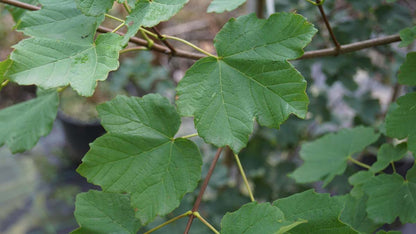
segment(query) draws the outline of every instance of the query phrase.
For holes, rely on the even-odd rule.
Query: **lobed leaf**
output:
[[[377,157],[377,161],[371,166],[370,171],[374,173],[381,171],[386,168],[389,164],[395,161],[397,161],[404,157],[407,151],[407,147],[406,144],[400,144],[396,146],[391,145],[386,143],[381,146],[378,152]]]
[[[407,139],[408,149],[416,154],[416,124],[415,126],[416,118],[416,92],[412,92],[414,93],[409,93],[397,99],[398,108],[390,109],[386,117],[386,132],[388,136],[393,137],[400,139],[409,138]]]
[[[320,233],[337,233],[341,234],[354,233],[358,233],[350,227],[339,220],[339,217],[344,206],[344,199],[341,197],[330,197],[329,194],[319,194],[310,189],[304,192],[295,194],[286,198],[276,200],[272,205],[279,208],[283,213],[287,220],[296,220],[303,219],[308,221],[308,222],[293,228],[290,233],[294,234],[309,233],[307,234]]]
[[[51,131],[53,123],[56,117],[59,100],[57,92],[53,91],[44,94],[34,99],[11,106],[4,109],[0,110],[0,146],[6,144],[13,153],[21,152],[33,148],[41,136],[45,136]]]
[[[254,233],[252,234],[261,233],[285,233],[290,230],[299,225],[307,222],[306,220],[288,221],[285,219],[284,215],[280,209],[267,203],[257,204],[259,203],[254,202],[243,205],[241,208],[234,212],[226,214],[221,221],[221,233],[224,234],[231,233],[229,234],[238,233],[245,234]]]
[[[221,13],[225,11],[231,11],[235,9],[247,1],[245,0],[213,0],[208,7],[207,12],[212,12]]]
[[[130,98],[119,96],[111,101],[101,105],[97,108],[103,120],[102,125],[107,129],[108,133],[93,142],[90,150],[83,159],[82,163],[76,171],[87,178],[89,182],[99,185],[107,192],[126,192],[131,194],[131,205],[137,209],[136,217],[145,224],[151,221],[156,215],[165,215],[177,207],[184,194],[191,191],[196,187],[201,175],[201,168],[202,162],[200,153],[197,146],[189,140],[180,138],[172,139],[180,126],[180,119],[174,108],[167,99],[157,95],[147,95],[142,98]]]
[[[129,195],[125,194],[111,193],[102,192],[102,191],[91,190],[85,193],[78,194],[76,198],[74,215],[80,227],[72,232],[73,234],[90,233],[108,233],[131,234],[137,233],[141,225],[139,220],[135,218],[134,210],[130,205]]]
[[[307,109],[308,99],[305,92],[306,84],[305,80],[287,60],[296,58],[302,55],[304,48],[309,42],[317,30],[300,15],[287,13],[273,14],[268,20],[259,19],[253,14],[230,20],[217,35],[215,39],[215,46],[219,55],[218,59],[212,57],[204,58],[196,62],[187,72],[177,87],[178,98],[177,105],[182,116],[194,116],[194,122],[200,136],[207,142],[220,147],[227,145],[235,152],[239,152],[247,143],[249,135],[253,130],[253,120],[255,116],[261,125],[278,128],[281,123],[286,120],[291,113],[301,117],[305,116]]]
[[[369,127],[357,127],[350,129],[345,129],[341,130],[337,133],[328,134],[312,142],[303,144],[300,153],[300,157],[304,160],[304,164],[293,172],[291,175],[298,183],[304,183],[315,182],[320,180],[324,180],[324,186],[331,182],[335,176],[343,173],[347,166],[348,158],[352,156],[353,154],[362,151],[367,146],[374,142],[378,139],[380,134],[374,132],[374,129]]]
[[[69,0],[58,1],[48,0],[40,0],[43,6],[41,10],[26,14],[18,28],[25,33],[33,37],[22,41],[17,44],[10,58],[14,61],[8,75],[11,80],[23,85],[35,84],[43,88],[53,88],[70,84],[80,95],[89,96],[93,94],[97,81],[106,79],[109,72],[118,68],[118,52],[121,48],[122,37],[116,34],[101,34],[94,42],[94,37],[97,27],[104,17],[92,17],[83,15],[76,7],[75,1]]]
[[[405,180],[400,175],[395,173],[390,175],[384,174],[379,175],[372,178],[364,184],[363,189],[368,196],[367,207],[367,212],[369,217],[376,222],[381,223],[392,223],[398,216],[402,223],[412,223],[416,222],[416,167],[414,167],[408,171]]]
[[[340,216],[340,220],[344,223],[350,226],[354,229],[362,233],[374,233],[375,230],[379,228],[383,224],[378,224],[371,220],[368,216],[366,209],[366,203],[369,198],[365,195],[360,197],[356,197],[351,195],[346,195],[345,205]]]
[[[94,44],[80,44],[68,41],[57,41],[53,39],[39,38],[32,38],[24,40],[15,46],[15,50],[10,57],[14,62],[8,74],[12,80],[22,85],[27,85],[34,84],[44,88],[51,88],[63,86],[70,84],[77,93],[84,96],[92,96],[98,81],[106,80],[109,71],[117,69],[119,65],[118,58],[118,52],[121,48],[120,42],[122,37],[115,34],[103,34],[99,36]]]
[[[405,85],[416,86],[416,52],[411,52],[407,54],[406,59],[402,66],[400,68],[400,72],[398,75],[398,82]]]
[[[405,47],[409,45],[415,40],[416,40],[416,26],[411,27],[407,28],[406,28],[400,31],[400,35],[401,41],[399,45],[399,47]]]

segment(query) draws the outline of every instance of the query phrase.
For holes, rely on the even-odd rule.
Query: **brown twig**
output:
[[[337,40],[330,25],[326,15],[323,8],[322,4],[320,4],[321,2],[321,0],[316,0],[317,6],[320,12],[325,24],[327,28],[331,38],[335,46],[336,55],[340,54],[340,49],[341,45],[340,44]]]
[[[397,34],[395,35],[387,36],[354,43],[349,44],[340,46],[339,50],[336,48],[331,48],[319,50],[310,51],[303,53],[305,54],[296,60],[322,57],[333,56],[340,54],[348,53],[372,47],[389,44],[394,42],[398,42],[401,40],[399,35]],[[187,51],[176,49],[175,57],[182,57],[195,60],[197,60],[207,56],[202,54],[189,52]],[[14,0],[0,0],[1,2],[18,7],[29,10],[38,10],[41,8],[36,6],[24,3]],[[169,48],[159,44],[154,44],[151,49],[164,54],[170,55],[171,53]],[[147,46],[147,41],[136,37],[129,38],[132,43],[143,46]],[[101,26],[96,30],[103,33],[111,32],[112,30]],[[122,32],[118,34],[123,35]]]
[[[339,50],[338,52],[336,48],[331,48],[319,50],[305,52],[304,55],[297,59],[298,60],[313,58],[332,56],[334,56],[338,54],[343,54],[361,50],[364,49],[382,45],[384,45],[392,43],[401,41],[399,34],[395,34],[395,35],[386,36],[367,40],[353,43],[340,46]]]
[[[170,52],[172,56],[175,56],[176,52],[176,50],[165,38],[159,31],[156,27],[152,27],[152,30],[155,32],[158,37],[158,39],[170,49]]]
[[[208,183],[212,175],[219,158],[223,149],[224,148],[218,148],[218,149],[214,158],[212,162],[206,177],[205,178],[197,198],[192,209],[192,212],[194,212],[198,211],[202,198],[206,189],[208,185]],[[188,234],[192,224],[192,222],[195,216],[194,215],[190,215],[188,221],[184,234]]]
[[[41,8],[37,6],[33,5],[18,1],[12,0],[1,0],[0,2],[2,2],[6,4],[10,5],[24,9],[33,11],[40,10]]]

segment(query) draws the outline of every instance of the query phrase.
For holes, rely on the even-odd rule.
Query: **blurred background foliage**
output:
[[[341,128],[363,125],[375,127],[383,131],[384,116],[388,108],[398,97],[407,92],[404,87],[397,85],[397,74],[407,52],[415,49],[414,43],[406,48],[399,48],[397,42],[389,45],[377,47],[339,56],[304,60],[292,62],[308,81],[307,93],[310,99],[309,111],[305,121],[291,116],[279,129],[270,129],[257,126],[247,147],[241,152],[240,157],[256,197],[260,201],[272,201],[313,187],[319,191],[335,194],[345,194],[351,189],[346,178],[360,168],[350,166],[344,175],[336,177],[333,182],[323,189],[320,183],[303,185],[297,184],[288,175],[301,164],[298,154],[302,143]],[[77,227],[73,214],[75,194],[94,188],[74,171],[82,155],[72,150],[60,117],[55,124],[51,134],[41,140],[37,147],[26,153],[12,156],[5,147],[0,148],[0,233],[67,233]],[[97,121],[95,106],[119,94],[141,96],[153,92],[161,93],[173,102],[175,97],[174,88],[192,61],[143,51],[136,54],[128,53],[122,56],[119,70],[111,73],[108,80],[101,83],[94,96],[87,98],[78,97],[69,87],[61,96],[61,112],[84,123]],[[341,44],[356,42],[381,36],[395,34],[404,28],[415,24],[416,1],[407,0],[387,1],[377,0],[326,0],[324,7],[337,38]],[[206,9],[210,1],[206,0],[196,1],[191,0],[183,10],[171,20],[160,25],[161,31],[167,34],[174,34],[190,41],[213,53],[212,40],[221,27],[229,18],[255,11],[260,1],[250,1],[235,11],[221,14],[206,14]],[[200,209],[201,214],[218,228],[223,215],[238,208],[249,200],[230,152],[225,152],[213,175]],[[319,32],[305,51],[333,47],[330,38],[317,8],[304,0],[275,0],[274,11],[296,12],[303,15],[318,28]],[[13,30],[14,21],[4,5],[0,5],[0,60],[5,59],[11,50],[11,46],[24,37]],[[0,92],[0,109],[34,97],[35,90],[31,87],[21,87],[11,84]],[[180,207],[165,218],[158,218],[148,229],[191,209],[199,190],[197,190],[184,197]],[[197,138],[193,140],[199,145],[204,156],[203,178],[216,151]],[[182,233],[188,220],[184,219],[169,225],[169,233]],[[178,136],[194,132],[191,119],[185,118]],[[374,148],[370,148],[360,158],[373,163],[375,153],[380,143],[376,143]],[[206,227],[195,221],[190,233],[209,233]],[[116,7],[111,13],[123,17],[123,12]],[[266,8],[257,13],[266,18]],[[106,27],[116,27],[106,20]],[[405,158],[402,163],[405,168],[409,167]],[[154,233],[167,233],[165,228]],[[183,49],[179,43],[174,45]]]

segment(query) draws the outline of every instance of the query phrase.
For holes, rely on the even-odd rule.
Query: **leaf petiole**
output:
[[[1,92],[2,88],[6,86],[9,82],[9,80],[6,80],[0,84],[0,90]]]
[[[238,155],[234,153],[235,158],[240,172],[244,181],[246,187],[248,191],[251,201],[254,202],[255,200],[249,184],[246,176],[240,161]]]
[[[165,39],[170,39],[178,41],[183,43],[187,45],[204,54],[208,56],[213,57],[217,59],[219,59],[219,57],[210,53],[195,45],[190,42],[185,40],[181,38],[175,37],[173,36],[163,35],[161,36]]]
[[[207,221],[199,214],[200,213],[196,211],[196,212],[191,213],[196,217],[210,229],[216,234],[220,234],[220,232],[219,232]]]
[[[159,225],[144,233],[144,234],[148,234],[153,232],[165,226],[182,218],[188,216],[192,214],[192,211],[188,211],[184,213],[169,220]]]
[[[359,161],[355,159],[350,156],[348,156],[348,160],[353,163],[364,168],[368,169],[372,168],[370,166]]]
[[[117,32],[117,31],[125,25],[125,23],[123,23],[121,24],[115,28],[112,32],[113,33]]]
[[[198,136],[198,133],[193,133],[195,134],[191,134],[180,137],[181,138],[185,138],[185,139],[193,137]]]
[[[125,52],[137,51],[148,50],[148,48],[143,46],[136,46],[138,47],[133,47],[121,50],[119,53],[120,54],[127,53]]]
[[[125,21],[119,18],[109,14],[105,14],[105,16],[114,20],[118,21],[122,23],[125,23]]]

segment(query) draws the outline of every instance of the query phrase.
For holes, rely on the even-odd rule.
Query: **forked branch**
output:
[[[365,49],[377,46],[384,45],[401,41],[399,34],[394,35],[386,36],[372,39],[349,44],[343,45],[339,47],[339,50],[335,47],[326,49],[310,51],[303,53],[305,54],[296,60],[299,60],[313,58],[325,57],[348,53]],[[197,60],[207,56],[199,53],[194,53],[183,50],[175,49],[175,52],[165,46],[155,43],[151,49],[158,52],[173,56]],[[14,0],[0,0],[0,2],[21,8],[33,11],[41,9],[40,7],[28,4]],[[130,42],[140,46],[148,47],[146,46],[148,45],[147,41],[136,37],[131,37]],[[103,33],[111,32],[114,30],[100,26],[96,31]],[[117,32],[119,35],[125,35],[122,33]]]

